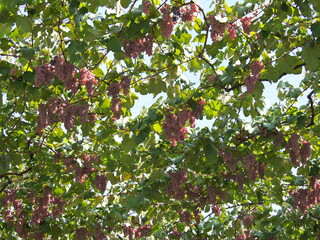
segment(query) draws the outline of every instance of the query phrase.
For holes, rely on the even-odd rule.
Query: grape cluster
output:
[[[89,97],[92,97],[94,89],[93,90],[93,85],[95,85],[99,82],[95,79],[95,75],[92,72],[85,68],[79,70],[80,80],[76,76],[76,69],[74,65],[68,62],[63,58],[59,56],[55,56],[51,63],[52,64],[44,64],[35,68],[36,75],[35,80],[35,86],[40,87],[44,83],[50,85],[52,80],[55,76],[65,84],[66,89],[72,91],[72,93],[76,94],[78,90],[79,85],[86,86]]]
[[[131,226],[129,226],[123,225],[122,228],[123,233],[126,238],[128,235],[128,239],[131,240],[132,240],[134,236],[134,238],[137,239],[148,236],[151,234],[151,227],[153,227],[150,224],[144,225],[137,228],[136,229]]]
[[[230,171],[234,172],[236,169],[236,168],[238,161],[236,158],[234,158],[231,151],[229,151],[219,148],[218,151],[219,154],[221,158],[222,158],[226,165],[230,170]]]
[[[93,120],[88,116],[89,107],[88,105],[84,105],[70,104],[70,101],[54,98],[50,98],[47,104],[40,104],[39,107],[38,126],[37,133],[42,136],[43,129],[47,126],[56,123],[58,118],[62,122],[67,130],[69,130],[73,128],[75,124],[76,119],[79,118],[81,123]]]
[[[228,26],[229,36],[231,40],[234,40],[237,36],[236,30],[237,28],[235,24],[236,23],[228,23]]]
[[[137,239],[148,236],[151,234],[151,225],[149,224],[147,225],[145,225],[141,226],[134,230],[135,232],[135,238]]]
[[[107,91],[108,89],[108,91],[107,95],[112,97],[111,101],[112,109],[113,114],[112,119],[114,121],[118,119],[120,119],[121,115],[121,101],[118,95],[120,92],[121,86],[119,82],[114,82],[109,85]]]
[[[242,24],[242,26],[244,33],[249,34],[250,34],[251,30],[250,28],[252,20],[253,17],[242,17],[240,20],[240,21]]]
[[[189,226],[191,222],[192,218],[192,216],[190,212],[186,210],[179,210],[179,220],[182,224],[182,222],[187,222],[185,223]]]
[[[300,148],[299,142],[300,136],[295,133],[292,133],[286,145],[286,149],[289,153],[291,161],[295,166],[298,166],[300,164],[299,157],[303,165],[307,163],[307,159],[311,156],[311,144],[307,141],[306,140],[302,141],[301,146]]]
[[[308,209],[320,203],[320,183],[317,182],[317,179],[313,178],[311,178],[310,183],[311,189],[302,188],[295,191],[291,190],[290,193],[293,199],[293,205],[294,209],[299,208],[302,213],[305,214],[307,210]]]
[[[162,19],[160,23],[160,27],[162,32],[163,37],[165,38],[169,38],[171,35],[174,27],[174,23],[173,19],[170,15],[170,6],[167,4],[165,4],[160,10],[162,14]]]
[[[209,76],[209,82],[212,84],[214,84],[217,78],[217,74],[212,74],[214,75]]]
[[[152,7],[152,3],[148,0],[143,0],[142,3],[142,12],[146,14],[147,15],[149,15],[150,11]]]
[[[89,70],[85,68],[84,68],[80,70],[80,81],[81,85],[86,86],[87,92],[89,97],[92,97],[94,92],[93,84],[94,85],[95,85],[99,82],[95,79],[95,75]]]
[[[84,240],[91,239],[92,235],[93,234],[84,227],[82,227],[78,229],[75,232],[75,240]]]
[[[246,231],[236,236],[236,240],[254,240],[256,239],[254,235],[252,235],[250,230],[246,230]]]
[[[264,67],[263,63],[262,63],[258,61],[253,61],[255,62],[252,62],[250,67],[251,71],[251,72],[250,76],[246,77],[244,80],[244,82],[247,88],[247,92],[250,94],[254,92],[256,82],[259,80],[261,73],[261,71]]]
[[[168,173],[171,179],[171,183],[168,185],[166,189],[168,197],[173,197],[178,200],[183,200],[185,193],[181,188],[181,187],[187,180],[187,174],[186,170],[182,170],[174,172],[172,172],[171,169]]]
[[[193,110],[188,109],[184,109],[176,113],[170,112],[165,115],[165,120],[162,126],[167,139],[171,141],[172,142],[172,146],[176,146],[178,141],[183,142],[184,140],[187,136],[188,131],[186,127],[184,127],[187,121],[189,120],[190,125],[191,129],[195,127],[195,120],[200,118],[203,112],[204,108],[205,101],[201,100],[197,100],[196,102],[196,106]],[[169,111],[172,111],[172,108],[170,108]]]
[[[248,178],[252,181],[255,181],[256,177],[259,175],[260,178],[263,178],[265,165],[256,161],[256,156],[252,153],[243,158],[243,163],[245,170],[246,168]]]
[[[123,76],[121,79],[120,84],[121,89],[123,90],[123,94],[125,95],[129,95],[128,94],[130,90],[130,87],[131,79],[128,77],[127,76]]]
[[[121,101],[119,97],[120,90],[122,89],[124,95],[126,95],[129,93],[131,80],[129,77],[125,76],[124,75],[121,79],[120,83],[118,82],[111,83],[108,87],[108,91],[107,95],[112,97],[111,101],[112,109],[113,114],[112,119],[114,121],[121,118]]]
[[[46,85],[50,85],[52,80],[54,77],[55,76],[54,71],[52,66],[48,64],[44,64],[35,68],[36,73],[35,82],[35,86],[38,87],[40,87],[44,82]]]
[[[211,29],[211,35],[212,41],[217,41],[218,38],[224,36],[226,28],[226,24],[218,21],[213,15],[210,15],[209,18]]]
[[[183,22],[192,21],[194,20],[195,15],[198,11],[198,8],[196,4],[192,3],[193,4],[189,5],[184,8],[180,8],[180,11],[181,19]]]
[[[147,55],[150,56],[153,54],[153,47],[154,37],[152,36],[147,36],[144,38],[140,38],[133,40],[127,40],[123,41],[123,47],[126,57],[131,58],[137,58],[141,53],[146,52]]]
[[[248,228],[253,225],[254,221],[254,216],[251,214],[244,216],[242,220],[242,222],[246,229],[247,228]]]
[[[81,157],[81,162],[80,160],[81,166],[74,158],[70,157],[65,158],[60,155],[56,156],[55,155],[56,161],[57,162],[59,162],[61,158],[66,168],[66,173],[74,172],[74,177],[77,182],[83,183],[90,174],[91,173],[95,171],[93,164],[93,162],[97,162],[99,161],[99,157],[95,155],[85,154]],[[102,184],[98,186],[100,186],[101,189],[103,186],[103,184]]]
[[[105,192],[108,179],[107,180],[107,176],[103,175],[96,175],[94,182],[96,188],[103,194]]]
[[[48,217],[56,218],[58,215],[62,214],[63,208],[65,201],[63,201],[61,197],[53,197],[52,194],[51,188],[46,186],[43,191],[43,196],[36,201],[34,193],[30,194],[31,199],[30,200],[30,204],[36,204],[33,209],[34,209],[30,220],[27,218],[27,214],[23,211],[24,207],[22,200],[18,199],[16,194],[19,189],[11,189],[5,190],[6,194],[2,200],[3,214],[4,220],[7,222],[8,226],[13,226],[15,223],[15,229],[17,233],[20,237],[25,239],[29,239],[31,233],[27,231],[30,227],[28,226],[32,224],[37,227],[43,221]],[[33,235],[34,239],[43,239],[44,235],[38,232],[34,232]]]

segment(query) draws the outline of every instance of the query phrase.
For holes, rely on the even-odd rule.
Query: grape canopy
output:
[[[319,105],[320,51],[320,0],[243,0],[232,5],[223,0],[208,1],[112,0],[0,0],[0,78],[1,82],[0,121],[1,136],[0,157],[0,233],[1,239],[190,239],[259,239],[264,240],[287,239],[320,239],[320,109]],[[266,92],[274,85],[272,105],[266,105]]]

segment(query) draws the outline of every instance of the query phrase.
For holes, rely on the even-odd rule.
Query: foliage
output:
[[[1,139],[0,194],[1,203],[0,234],[2,239],[239,239],[319,239],[320,225],[319,141],[320,5],[318,0],[245,0],[230,7],[224,0],[216,0],[206,10],[193,1],[147,1],[19,0],[0,0],[0,73],[2,98],[0,103]],[[276,84],[279,102],[266,109],[264,95],[267,84]],[[136,104],[149,93],[156,99],[151,106],[136,114]],[[212,121],[212,128],[200,127],[202,118]],[[289,76],[303,74],[303,80],[297,85]],[[186,79],[192,74],[197,77],[196,83]]]

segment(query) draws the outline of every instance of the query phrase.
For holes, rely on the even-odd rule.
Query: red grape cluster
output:
[[[162,17],[162,21],[161,19],[160,25],[163,37],[165,38],[169,38],[170,37],[174,27],[174,22],[171,16],[170,15],[170,6],[167,4],[165,4],[161,9]]]
[[[139,227],[135,229],[131,226],[122,226],[123,233],[126,238],[128,235],[129,240],[132,240],[134,235],[135,239],[138,239],[147,236],[149,236],[151,233],[151,226],[149,223],[148,225],[144,225]]]
[[[134,230],[132,226],[128,226],[124,225],[123,227],[122,225],[122,230],[125,238],[126,237],[128,236],[129,240],[132,240],[134,235]]]
[[[224,36],[226,28],[226,24],[218,21],[213,15],[210,15],[209,18],[211,29],[211,35],[212,41],[215,41],[220,37]]]
[[[237,27],[236,27],[235,23],[228,23],[228,27],[229,35],[230,39],[233,40],[235,39],[237,35],[236,32]]]
[[[237,234],[236,240],[254,240],[256,239],[254,235],[252,235],[250,230],[246,230],[245,232],[238,235]]]
[[[79,164],[74,158],[68,157],[62,157],[61,155],[55,156],[56,160],[57,163],[61,159],[63,159],[63,162],[66,168],[66,173],[74,172],[74,177],[77,182],[79,182],[83,183],[85,180],[89,175],[91,173],[95,171],[93,164],[93,162],[97,162],[99,161],[99,157],[95,155],[84,154],[81,158],[81,167]],[[101,187],[104,185],[102,184],[99,186]]]
[[[35,86],[38,87],[39,87],[44,83],[48,85],[50,85],[52,80],[54,77],[55,76],[54,71],[52,66],[48,64],[44,64],[35,68],[36,73],[35,82]]]
[[[233,172],[237,169],[236,168],[238,161],[236,158],[234,158],[231,151],[227,151],[220,148],[219,148],[218,152],[220,156],[223,160],[228,168],[231,169],[229,170]]]
[[[80,122],[83,123],[91,120],[88,114],[89,107],[88,105],[84,105],[70,104],[69,101],[55,98],[50,98],[47,104],[39,104],[38,130],[37,131],[40,136],[44,128],[49,125],[56,123],[58,118],[62,122],[67,130],[69,130],[73,128],[75,124],[76,119],[80,117]]]
[[[294,209],[299,208],[303,214],[305,214],[307,209],[308,209],[320,203],[320,185],[315,178],[312,178],[310,182],[311,188],[312,189],[302,189],[302,188],[296,191],[291,190],[290,193],[293,199],[293,205]]]
[[[94,182],[95,183],[95,187],[103,194],[105,192],[108,179],[107,180],[107,176],[103,175],[96,175]]]
[[[214,84],[217,78],[217,74],[212,74],[214,75],[209,76],[209,82],[212,84]]]
[[[180,8],[181,18],[181,19],[183,22],[192,21],[194,20],[195,13],[199,12],[198,11],[198,8],[196,4],[192,3],[193,4],[186,6],[188,7],[182,8]]]
[[[171,169],[168,173],[168,174],[171,178],[171,183],[168,185],[166,190],[167,192],[168,197],[173,197],[178,200],[183,200],[185,193],[181,188],[181,187],[187,180],[187,174],[186,170],[181,170],[176,172],[172,172]]]
[[[152,3],[148,0],[143,0],[142,3],[142,12],[146,14],[147,15],[149,14],[152,7]]]
[[[179,210],[179,220],[182,224],[182,222],[187,222],[185,223],[189,226],[191,222],[192,218],[192,216],[190,212],[186,210]]]
[[[149,224],[147,225],[145,225],[141,226],[134,230],[135,234],[135,238],[137,239],[148,236],[151,234],[151,225]]]
[[[187,121],[189,120],[190,125],[191,129],[195,127],[195,120],[200,118],[203,112],[204,108],[205,101],[201,100],[197,100],[196,103],[197,104],[195,108],[191,110],[187,109],[184,109],[176,113],[174,113],[170,112],[165,115],[165,120],[162,126],[167,139],[171,141],[172,142],[172,146],[176,146],[178,141],[183,142],[187,135],[188,131],[186,127],[184,127]]]
[[[255,62],[252,62],[250,67],[251,71],[251,72],[250,76],[246,77],[244,81],[245,84],[247,88],[247,92],[250,94],[254,92],[256,82],[259,80],[261,73],[261,71],[264,67],[263,63],[262,63],[258,61],[253,61]]]
[[[120,83],[120,87],[122,88],[124,96],[125,95],[127,95],[128,94],[130,90],[130,86],[131,80],[129,77],[125,76],[124,75],[121,79]]]
[[[38,227],[40,223],[48,217],[55,218],[62,213],[65,202],[59,197],[53,197],[52,195],[51,188],[45,186],[43,196],[36,201],[33,191],[30,201],[33,204],[37,204],[34,208],[31,218],[31,222],[28,220],[27,215],[23,210],[24,206],[23,205],[22,200],[18,199],[16,193],[20,189],[13,189],[5,190],[6,194],[2,200],[3,213],[4,219],[7,222],[8,226],[12,226],[16,223],[15,229],[18,235],[22,238],[28,239],[31,233],[26,230],[30,228],[27,226],[32,224]],[[40,234],[38,231],[33,234],[34,239],[43,239],[44,235]]]
[[[300,136],[295,133],[292,133],[286,145],[286,150],[289,152],[291,161],[295,166],[298,166],[300,164],[299,159],[300,158],[302,164],[306,164],[307,163],[307,159],[311,156],[311,144],[307,141],[302,141],[301,147],[299,146],[299,142]]]
[[[246,177],[241,173],[237,173],[236,175],[232,173],[229,173],[223,172],[222,175],[223,178],[227,180],[232,180],[237,182],[239,190],[242,191],[244,188],[244,182],[246,179]]]
[[[131,80],[129,77],[125,76],[124,75],[121,79],[120,83],[118,82],[111,83],[108,87],[108,91],[107,95],[112,97],[111,102],[112,106],[112,110],[113,114],[112,118],[114,121],[121,118],[121,101],[119,97],[120,90],[122,89],[124,94],[127,95],[129,92],[130,88],[130,84]]]
[[[80,80],[76,77],[76,69],[74,65],[68,62],[63,58],[57,55],[52,62],[51,60],[51,64],[44,64],[35,68],[36,75],[35,80],[35,86],[40,87],[44,83],[50,86],[52,78],[53,79],[55,75],[59,80],[63,81],[67,90],[71,90],[74,94],[77,93],[79,84],[86,86],[89,97],[92,97],[93,93],[93,86],[99,82],[95,79],[95,75],[86,68],[79,70]]]
[[[242,17],[240,20],[242,24],[243,30],[246,34],[250,34],[251,30],[250,28],[252,19],[254,17]]]
[[[244,216],[242,220],[242,222],[245,227],[246,228],[247,228],[253,225],[254,221],[254,216],[251,214]]]
[[[84,227],[82,227],[78,229],[75,232],[75,240],[84,240],[91,239],[92,235],[93,234]]]
[[[256,157],[253,153],[248,155],[243,158],[243,163],[245,170],[246,168],[248,178],[252,181],[256,181],[255,180],[258,174],[260,178],[263,178],[265,165],[256,161]]]
[[[98,84],[98,82],[95,78],[95,75],[89,70],[85,68],[84,68],[80,70],[80,81],[81,85],[86,86],[87,92],[89,97],[92,97],[94,92],[93,84],[94,85]]]
[[[140,38],[133,40],[125,40],[123,43],[124,52],[126,56],[126,57],[131,58],[129,57],[136,58],[141,54],[141,53],[146,52],[148,56],[151,56],[153,52],[153,47],[154,37],[150,36],[148,36],[144,38]]]

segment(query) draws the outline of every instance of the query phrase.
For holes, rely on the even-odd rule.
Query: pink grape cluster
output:
[[[84,123],[88,121],[93,121],[89,114],[89,105],[83,105],[71,104],[69,101],[55,98],[50,98],[47,104],[40,104],[39,107],[38,126],[37,133],[42,136],[43,130],[46,126],[55,124],[58,120],[62,122],[67,130],[69,130],[73,128],[75,124],[76,119],[79,118],[81,123]]]
[[[233,172],[237,169],[236,168],[238,161],[236,158],[234,158],[231,151],[224,150],[220,148],[219,148],[218,152],[220,156],[223,160],[228,168],[231,169],[229,170]]]
[[[192,3],[192,4],[187,6],[184,8],[180,8],[181,19],[183,22],[192,21],[194,20],[195,15],[198,11],[198,8],[196,4]]]
[[[244,216],[242,220],[242,222],[246,229],[247,228],[248,228],[253,225],[254,221],[254,216],[251,214]]]
[[[144,225],[137,228],[136,229],[131,226],[125,226],[127,225],[122,226],[123,233],[126,238],[127,236],[129,240],[132,240],[133,238],[137,239],[148,236],[151,234],[151,227],[152,227],[149,223],[148,225]]]
[[[160,10],[162,14],[162,19],[160,23],[160,27],[162,32],[162,34],[164,38],[168,38],[171,36],[174,26],[174,22],[171,16],[170,15],[170,6],[167,4],[165,4]]]
[[[93,237],[91,232],[86,229],[85,227],[82,227],[78,229],[75,232],[75,240],[82,240],[91,239],[89,238]]]
[[[243,158],[243,163],[245,170],[246,168],[248,178],[252,181],[255,181],[256,177],[259,175],[260,178],[263,178],[264,176],[265,164],[257,162],[255,154],[251,153]]]
[[[212,74],[214,75],[209,76],[209,81],[212,85],[213,84],[215,83],[217,78],[217,74]]]
[[[147,55],[150,56],[153,54],[153,47],[154,37],[152,36],[148,36],[144,38],[140,38],[133,40],[125,40],[123,43],[124,52],[127,58],[137,58],[141,53],[146,52]]]
[[[87,92],[89,97],[92,97],[94,92],[94,87],[92,86],[98,84],[98,81],[96,79],[94,74],[89,70],[85,68],[84,68],[80,70],[80,81],[81,85],[86,86]]]
[[[228,23],[228,26],[229,36],[231,40],[234,40],[237,36],[236,30],[237,28],[235,24],[236,23]]]
[[[192,216],[190,212],[186,210],[179,210],[179,220],[182,224],[182,222],[187,222],[185,223],[189,226],[191,224]]]
[[[219,37],[220,37],[224,36],[226,28],[226,24],[218,21],[213,15],[210,15],[209,18],[211,29],[211,37],[212,41],[217,41]]]
[[[242,17],[240,20],[240,21],[242,24],[242,26],[244,33],[249,34],[250,34],[251,30],[250,25],[251,27],[252,18],[254,17]]]
[[[143,0],[142,3],[142,12],[146,14],[147,15],[149,15],[150,11],[152,7],[152,3],[148,0]]]
[[[197,100],[196,102],[197,104],[196,108],[191,110],[187,109],[184,109],[176,113],[174,113],[170,112],[165,115],[165,120],[162,126],[167,139],[171,141],[172,142],[172,146],[176,146],[178,141],[183,142],[184,142],[184,140],[187,136],[188,131],[186,127],[184,127],[187,121],[189,120],[191,129],[195,127],[195,120],[200,118],[202,114],[204,109],[205,101],[201,100]]]
[[[259,80],[261,73],[261,71],[264,67],[263,63],[262,63],[258,61],[253,61],[255,62],[252,62],[250,67],[251,71],[251,72],[250,76],[246,77],[244,80],[244,82],[247,88],[247,92],[250,94],[254,92],[256,82]]]
[[[108,180],[106,175],[96,175],[94,182],[96,188],[103,194],[105,192],[106,188],[106,187]]]
[[[299,189],[296,191],[291,190],[290,193],[293,199],[293,205],[294,209],[299,208],[302,213],[305,214],[307,210],[308,209],[320,203],[320,183],[317,182],[317,179],[313,178],[312,178],[310,182],[311,189]]]
[[[35,82],[35,86],[38,87],[40,87],[44,82],[46,85],[50,85],[52,80],[54,77],[55,76],[54,71],[52,66],[48,64],[44,64],[35,68],[36,73]]]
[[[72,91],[72,93],[76,94],[78,90],[79,85],[86,86],[89,98],[93,96],[93,85],[95,85],[99,82],[95,79],[95,75],[92,72],[85,68],[79,71],[80,79],[76,77],[76,69],[74,65],[68,62],[63,58],[59,56],[55,56],[53,61],[51,61],[51,65],[49,64],[44,64],[35,68],[36,75],[35,80],[35,86],[40,87],[44,83],[50,85],[52,80],[55,76],[65,84],[66,89]]]
[[[36,201],[33,191],[31,199],[31,204],[35,204],[33,212],[30,220],[28,220],[27,215],[23,210],[24,206],[22,200],[18,199],[16,193],[20,189],[13,189],[5,190],[6,194],[2,200],[3,214],[4,220],[7,222],[8,226],[12,226],[16,223],[15,229],[20,238],[29,239],[30,234],[27,230],[31,224],[37,226],[48,217],[51,217],[55,219],[58,215],[62,214],[63,208],[65,201],[63,201],[61,197],[53,197],[52,195],[51,188],[45,186],[43,196]],[[33,235],[34,239],[44,239],[44,235],[38,232],[34,232]]]
[[[227,180],[232,180],[236,182],[237,182],[238,186],[238,188],[241,192],[244,188],[244,183],[246,179],[246,178],[242,173],[238,173],[236,174],[223,172],[222,175],[223,178]]]
[[[37,207],[35,209],[31,218],[33,223],[37,226],[44,220],[51,215],[51,216],[55,219],[58,215],[62,214],[63,209],[65,202],[66,201],[63,201],[61,197],[54,197],[53,198],[51,189],[49,187],[45,187],[44,190],[44,194],[43,196],[39,198]],[[52,210],[51,214],[50,214],[49,210],[49,206]],[[54,206],[55,204],[55,207],[51,207]]]
[[[129,93],[131,80],[129,77],[125,76],[124,75],[121,79],[120,83],[118,82],[111,83],[108,87],[108,91],[107,95],[112,97],[111,102],[112,106],[112,110],[113,114],[112,119],[114,121],[121,118],[121,101],[119,97],[120,90],[122,89],[124,95],[126,95]]]
[[[253,235],[252,235],[250,230],[246,230],[246,231],[236,236],[236,240],[254,240],[257,238]]]
[[[295,133],[292,133],[286,145],[286,150],[289,152],[291,161],[295,166],[298,166],[300,163],[301,162],[303,165],[307,163],[307,159],[311,156],[311,146],[310,142],[304,140],[303,142],[302,140],[301,147],[299,143],[300,136]],[[299,161],[299,157],[300,159],[301,161]]]
[[[184,183],[186,183],[187,179],[187,172],[186,170],[182,170],[174,172],[171,171],[171,169],[168,173],[171,179],[171,183],[168,185],[166,189],[168,197],[173,197],[178,200],[183,200],[185,193],[181,188]]]
[[[124,96],[125,95],[128,95],[129,91],[130,93],[130,89],[131,79],[129,77],[125,76],[124,75],[121,79],[120,83],[120,87],[123,91]]]
[[[83,183],[90,174],[95,171],[93,164],[93,162],[97,162],[99,161],[99,157],[95,155],[85,154],[81,157],[81,166],[74,158],[70,157],[64,157],[60,154],[59,154],[55,157],[57,164],[62,158],[64,164],[66,168],[66,173],[74,172],[74,177],[77,182]],[[100,184],[98,190],[105,188],[107,182],[107,178],[106,181],[100,181],[99,184]]]

